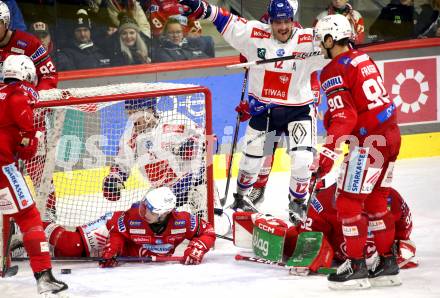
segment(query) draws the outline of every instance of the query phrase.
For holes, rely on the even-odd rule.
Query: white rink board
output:
[[[126,264],[110,269],[99,269],[96,263],[54,263],[54,271],[57,277],[68,283],[70,297],[101,297],[106,298],[115,297],[168,297],[172,298],[195,297],[199,298],[218,297],[257,297],[266,298],[279,297],[336,298],[357,296],[355,298],[404,297],[440,297],[440,221],[439,199],[440,187],[440,157],[426,159],[415,159],[398,161],[395,172],[395,186],[407,201],[413,214],[414,226],[412,238],[417,243],[417,255],[420,262],[419,268],[401,271],[403,285],[399,287],[346,292],[328,290],[325,277],[321,276],[298,277],[289,275],[285,269],[268,265],[248,263],[238,263],[232,258],[239,250],[226,240],[217,239],[216,250],[207,255],[203,264],[198,266],[185,266],[178,264]],[[38,297],[34,279],[27,263],[19,263],[20,269],[17,276],[6,279],[0,279],[0,297],[14,298],[19,297]],[[275,173],[270,177],[266,200],[261,209],[286,219],[288,173]],[[60,268],[72,268],[72,275],[59,275]],[[221,195],[224,181],[219,181]],[[182,254],[181,249],[176,254]],[[233,184],[230,190],[235,189]]]

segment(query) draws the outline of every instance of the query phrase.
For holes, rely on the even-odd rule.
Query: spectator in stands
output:
[[[371,26],[369,32],[371,40],[384,41],[408,39],[414,37],[414,13],[415,15],[413,0],[392,0],[389,4],[381,10],[380,14]]]
[[[126,14],[119,15],[120,25],[118,29],[118,34],[113,34],[108,47],[110,51],[109,55],[113,66],[131,65],[149,63],[151,61],[147,44],[146,38],[140,31],[140,29],[136,21]]]
[[[313,25],[314,27],[319,20],[328,15],[337,14],[341,14],[347,17],[350,22],[352,26],[353,32],[355,32],[354,40],[357,45],[364,42],[365,35],[364,28],[364,20],[362,16],[358,11],[354,10],[347,0],[332,0],[331,3],[326,10],[321,12],[314,21]]]
[[[82,69],[104,67],[110,65],[110,60],[103,53],[100,48],[96,46],[91,38],[91,28],[92,28],[90,19],[86,11],[80,8],[77,13],[74,25],[74,37],[70,46],[59,51],[57,55],[58,70],[67,70]]]
[[[417,14],[415,25],[415,37],[429,37],[440,36],[438,28],[440,23],[440,0],[425,0],[419,5],[415,5],[415,7]]]
[[[13,30],[18,29],[22,31],[26,31],[26,26],[20,9],[15,0],[1,0],[8,6],[10,13],[11,21],[9,29]]]
[[[160,39],[159,44],[153,51],[153,62],[165,62],[183,60],[189,60],[194,59],[214,57],[213,42],[211,37],[210,41],[212,46],[208,46],[205,38],[199,37],[184,37],[184,30],[180,21],[174,18],[169,18],[169,19],[165,26],[162,38]],[[213,50],[208,50],[209,47]]]
[[[33,34],[35,36],[39,39],[43,46],[51,56],[54,49],[54,46],[52,41],[51,34],[49,30],[49,26],[45,22],[39,21],[40,22],[35,22],[30,25],[29,28],[29,33]]]
[[[95,7],[95,10],[99,8],[99,14],[105,14],[109,20],[113,27],[120,27],[120,20],[118,16],[122,13],[127,15],[135,20],[138,25],[139,30],[146,36],[150,39],[151,35],[150,24],[138,0],[88,0],[91,6]],[[177,6],[177,0],[175,4]]]

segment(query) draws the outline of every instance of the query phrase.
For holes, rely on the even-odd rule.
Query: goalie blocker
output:
[[[282,262],[287,260],[286,266],[291,268],[291,273],[296,274],[307,274],[310,272],[317,272],[320,267],[329,268],[333,259],[333,249],[321,232],[305,232],[298,235],[297,229],[294,226],[290,227],[283,221],[272,216],[249,212],[235,212],[233,215],[233,231],[234,245],[246,248],[252,248],[256,256],[275,262]]]

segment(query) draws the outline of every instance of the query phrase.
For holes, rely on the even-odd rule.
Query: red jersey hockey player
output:
[[[315,30],[315,35],[325,56],[332,59],[321,71],[321,85],[327,96],[328,108],[324,117],[324,125],[327,131],[327,138],[319,157],[318,173],[322,176],[329,172],[338,156],[338,148],[341,143],[349,142],[349,152],[342,164],[341,181],[338,185],[338,196],[336,200],[336,208],[342,227],[348,258],[338,269],[337,273],[328,275],[329,287],[333,289],[366,288],[372,286],[387,286],[400,285],[399,269],[393,249],[395,229],[393,216],[387,209],[387,199],[390,189],[394,163],[399,152],[401,139],[396,119],[395,106],[389,98],[383,85],[383,80],[377,67],[367,54],[350,48],[349,44],[352,33],[351,26],[346,17],[339,15],[329,15],[318,21]],[[374,236],[374,242],[380,258],[369,272],[365,262],[364,249],[368,235],[368,227]]]
[[[34,89],[37,81],[35,67],[31,59],[24,55],[9,55],[3,62],[2,74],[6,85],[0,86],[0,144],[0,164],[1,168],[0,175],[1,212],[13,218],[23,234],[23,242],[30,259],[30,264],[35,276],[39,293],[56,293],[67,289],[67,285],[53,277],[51,270],[51,264],[48,244],[44,233],[40,215],[33,200],[30,192],[22,175],[16,166],[17,158],[27,160],[33,157],[37,151],[38,141],[38,134],[33,125],[33,115],[32,106],[38,99],[38,93]]]
[[[15,55],[22,54],[31,58],[35,65],[38,81],[36,88],[38,90],[44,90],[58,87],[57,86],[58,77],[55,66],[51,58],[39,40],[34,36],[26,32],[18,30],[9,30],[10,20],[10,12],[8,7],[4,2],[0,1],[0,64],[5,60],[8,55],[15,54]]]
[[[173,254],[177,246],[186,239],[191,240],[185,250],[183,264],[190,265],[196,265],[201,263],[204,256],[214,244],[216,236],[213,227],[208,223],[199,217],[186,212],[179,212],[174,210],[176,202],[176,198],[172,191],[167,187],[161,187],[148,192],[142,201],[134,205],[128,210],[124,212],[116,212],[110,221],[110,232],[108,240],[102,256],[103,260],[99,263],[101,267],[113,267],[117,264],[116,257],[121,255],[126,256],[156,256],[165,255],[169,256]]]
[[[334,251],[334,260],[343,262],[347,259],[346,246],[343,235],[341,222],[337,219],[336,204],[336,183],[331,184],[330,179],[324,180],[327,185],[317,191],[316,195],[312,200],[308,212],[306,221],[297,228],[293,228],[289,229],[288,237],[286,240],[285,255],[290,258],[296,243],[297,233],[305,232],[309,231],[322,232]],[[415,244],[410,240],[410,236],[412,229],[412,221],[410,209],[402,197],[395,189],[391,188],[387,198],[388,208],[392,215],[395,223],[396,230],[395,239],[398,249],[398,261],[399,267],[404,268],[417,266],[417,264],[411,261],[415,254]],[[377,251],[371,234],[369,234],[365,249],[367,259],[371,257]]]

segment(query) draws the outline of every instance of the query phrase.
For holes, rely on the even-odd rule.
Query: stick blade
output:
[[[18,272],[18,267],[19,266],[15,265],[13,266],[12,266],[8,268],[7,267],[4,273],[3,271],[1,275],[3,278],[15,276]]]
[[[222,198],[220,199],[220,203],[221,207],[224,207],[226,203],[227,199],[227,197]]]

